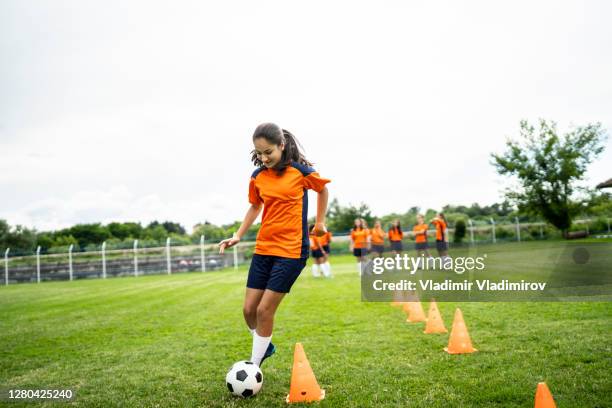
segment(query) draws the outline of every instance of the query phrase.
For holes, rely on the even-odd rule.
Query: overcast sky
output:
[[[366,202],[376,215],[406,211],[409,207],[438,208],[446,204],[490,204],[501,200],[505,183],[490,164],[490,153],[503,151],[506,138],[518,136],[519,120],[543,118],[557,120],[560,130],[597,121],[612,131],[612,3],[604,1],[345,1],[222,1],[38,1],[4,0],[0,4],[0,219],[44,230],[91,222],[173,220],[188,227],[205,220],[221,224],[241,219],[246,211],[248,179],[253,169],[250,159],[252,131],[261,122],[272,121],[293,132],[305,147],[306,155],[322,175],[332,179],[329,193],[343,204]],[[590,167],[587,184],[591,186],[612,177],[612,143],[609,138],[605,153]],[[312,192],[310,214],[316,211]]]

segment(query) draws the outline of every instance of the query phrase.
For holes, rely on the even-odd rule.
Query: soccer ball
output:
[[[233,364],[226,376],[226,383],[229,390],[232,394],[244,398],[256,395],[261,389],[263,382],[263,375],[259,367],[250,361],[240,361]]]

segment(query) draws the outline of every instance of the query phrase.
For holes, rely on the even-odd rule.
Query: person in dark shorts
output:
[[[370,230],[370,234],[371,246],[372,254],[376,257],[382,257],[384,252],[384,246],[386,234],[384,230],[382,229],[380,221],[376,219],[374,226],[374,228]]]
[[[418,256],[426,256],[427,258],[431,257],[428,251],[428,244],[427,237],[428,225],[424,223],[424,216],[421,214],[417,214],[417,224],[413,227],[413,231],[415,238],[415,248]]]
[[[323,251],[324,255],[324,259],[323,266],[325,272],[326,270],[330,278],[332,275],[331,270],[331,266],[329,260],[331,250],[332,232],[328,231],[319,238]]]
[[[272,123],[265,123],[257,127],[252,137],[254,148],[251,159],[257,169],[251,174],[248,196],[250,206],[239,229],[232,237],[219,242],[220,253],[238,243],[264,208],[260,229],[257,236],[254,253],[248,274],[243,312],[246,323],[253,336],[251,361],[258,366],[276,350],[271,341],[275,313],[283,298],[287,294],[305,266],[309,250],[307,215],[307,188],[318,192],[315,233],[322,234],[326,231],[325,220],[328,198],[326,184],[331,181],[320,177],[300,151],[296,138],[289,132]]]
[[[440,257],[444,259],[448,256],[448,240],[447,223],[445,217],[443,213],[438,213],[430,222],[430,224],[434,225],[436,229],[436,248]]]
[[[315,230],[314,225],[311,225],[309,229],[310,233],[310,239],[311,257],[313,258],[312,271],[312,275],[316,278],[321,276],[321,272],[327,278],[331,278],[331,271],[325,268],[324,264],[325,256],[325,252],[320,242],[320,238],[315,235]]]
[[[393,221],[392,227],[388,230],[388,238],[390,243],[391,249],[394,255],[399,254],[403,251],[402,238],[403,240],[403,233],[399,219]]]
[[[350,239],[351,239],[350,248],[356,258],[357,262],[357,266],[360,276],[362,273],[362,269],[366,263],[367,248],[369,244],[369,232],[366,225],[365,220],[358,218],[354,220],[354,227],[351,232]]]

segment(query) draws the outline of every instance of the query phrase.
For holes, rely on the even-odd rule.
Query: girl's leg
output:
[[[260,302],[264,293],[264,290],[258,289],[247,288],[246,291],[244,304],[243,308],[243,312],[246,323],[250,330],[255,330],[257,326],[257,309]]]
[[[251,361],[259,366],[264,358],[265,355],[271,345],[271,341],[274,317],[276,311],[285,294],[266,289],[257,307],[257,328],[253,338]]]
[[[322,260],[322,258],[314,258],[314,261],[312,265],[312,273],[313,277],[320,277],[322,269],[323,269]]]
[[[323,273],[324,277],[328,278],[331,276],[331,272],[328,264],[326,264],[325,259],[325,257],[322,257],[317,259],[318,264],[322,273]]]
[[[274,316],[277,309],[285,294],[266,289],[257,308],[257,334],[261,336],[267,337],[272,335]]]

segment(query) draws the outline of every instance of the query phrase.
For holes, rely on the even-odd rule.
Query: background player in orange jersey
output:
[[[382,228],[379,220],[376,220],[374,226],[370,231],[370,236],[372,252],[375,254],[375,257],[382,257],[384,250],[384,246],[386,234]]]
[[[309,229],[310,233],[310,240],[311,256],[313,259],[312,269],[312,273],[313,277],[320,277],[322,272],[326,278],[331,278],[331,271],[326,268],[324,264],[325,260],[325,252],[322,245],[321,241],[321,237],[317,237],[315,234],[315,230],[314,225],[311,225]]]
[[[429,223],[435,226],[436,230],[436,248],[440,257],[444,260],[448,257],[448,228],[447,223],[445,217],[443,213],[438,213]]]
[[[369,244],[369,232],[367,228],[367,225],[364,219],[356,218],[354,223],[354,227],[351,231],[350,240],[351,238],[350,248],[353,252],[353,254],[356,258],[357,262],[357,267],[361,276],[363,267],[365,266],[367,251]]]
[[[424,216],[421,214],[417,214],[417,224],[413,227],[413,231],[415,238],[416,243],[415,248],[418,256],[424,255],[425,256],[430,257],[428,250],[427,233],[428,229],[428,225],[424,223]]]
[[[403,249],[402,241],[403,237],[403,233],[399,219],[393,221],[392,226],[388,232],[388,238],[390,242],[391,249],[395,255],[401,253]]]
[[[251,361],[258,365],[276,351],[271,341],[274,317],[278,306],[305,266],[309,250],[307,215],[308,196],[306,190],[311,189],[318,193],[315,233],[322,234],[326,231],[325,220],[328,198],[328,191],[325,185],[331,181],[320,177],[300,151],[298,142],[291,133],[272,123],[264,123],[256,128],[252,138],[254,146],[251,159],[257,168],[251,176],[248,195],[250,206],[240,227],[233,237],[219,242],[220,253],[238,243],[263,209],[261,227],[257,236],[254,254],[249,270],[243,312],[246,323],[253,336]]]
[[[325,269],[331,278],[331,266],[329,260],[330,253],[331,249],[330,245],[332,240],[332,232],[328,231],[320,237],[319,236],[319,240],[322,246],[324,257],[323,266],[325,272]]]

